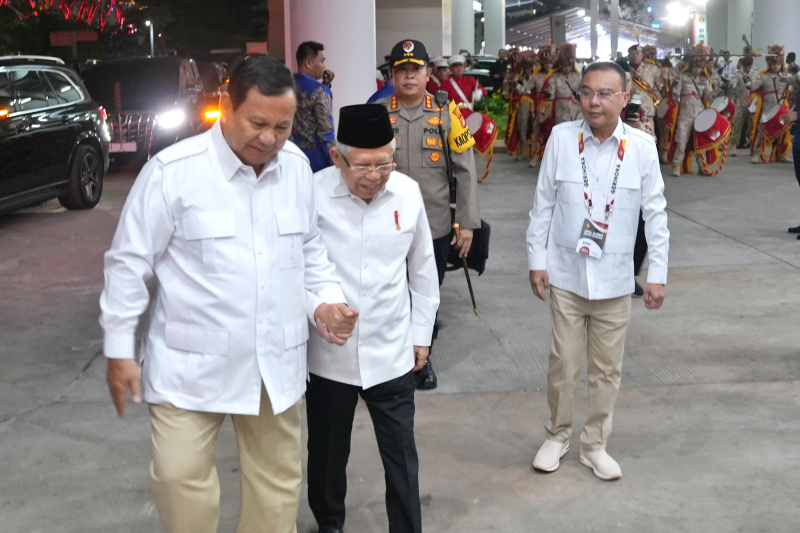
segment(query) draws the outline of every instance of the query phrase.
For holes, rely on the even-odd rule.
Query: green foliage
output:
[[[490,117],[496,123],[498,130],[498,139],[504,139],[508,117],[507,118],[508,102],[502,98],[499,91],[496,91],[488,97],[481,100],[475,104],[474,109],[483,113]]]

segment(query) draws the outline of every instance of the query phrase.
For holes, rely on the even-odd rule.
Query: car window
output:
[[[43,73],[52,86],[58,103],[67,103],[76,102],[82,100],[82,95],[76,87],[61,73],[49,71],[44,71]]]
[[[0,110],[5,110],[12,113],[14,110],[13,102],[14,98],[9,77],[6,73],[0,73]]]
[[[40,79],[39,74],[36,70],[16,70],[12,72],[12,82],[17,95],[17,99],[18,107],[23,111],[28,111],[47,107],[46,82]]]
[[[190,78],[189,74],[187,70],[188,65],[184,64],[181,69],[181,91],[185,91],[186,90],[189,83]]]
[[[115,93],[115,83],[120,85],[121,105],[123,110],[146,110],[157,111],[174,105],[179,93],[179,69],[177,64],[149,60],[145,61],[99,63],[90,69],[84,80],[84,84],[92,99],[107,109],[116,110]]]

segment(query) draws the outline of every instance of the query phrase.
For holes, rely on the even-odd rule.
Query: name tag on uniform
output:
[[[582,225],[576,249],[576,252],[594,258],[600,258],[602,255],[609,225],[586,218]]]

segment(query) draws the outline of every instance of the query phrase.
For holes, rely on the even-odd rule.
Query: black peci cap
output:
[[[429,59],[425,46],[421,42],[414,40],[405,40],[396,44],[393,48],[390,55],[390,67],[393,68],[399,65],[409,62],[424,66],[428,65]]]
[[[360,104],[342,107],[339,116],[339,123],[336,137],[338,142],[352,147],[369,149],[382,147],[388,145],[395,138],[386,106],[379,104]]]

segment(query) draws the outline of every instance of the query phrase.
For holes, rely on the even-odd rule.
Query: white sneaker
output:
[[[595,476],[606,481],[621,479],[621,469],[618,463],[604,450],[599,450],[588,452],[582,450],[580,454],[580,462],[593,470]]]
[[[533,463],[533,467],[538,470],[546,472],[552,472],[558,469],[560,465],[560,459],[569,451],[569,442],[562,443],[551,440],[546,440],[540,448],[535,457]]]

